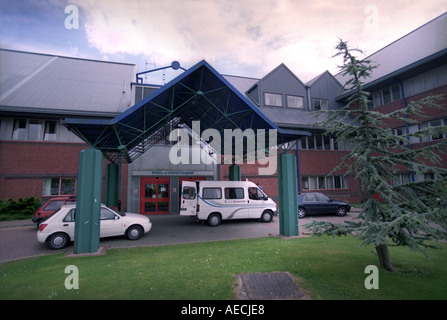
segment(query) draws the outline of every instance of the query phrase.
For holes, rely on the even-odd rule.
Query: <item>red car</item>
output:
[[[39,228],[40,223],[55,212],[59,210],[63,205],[76,203],[76,197],[74,196],[61,196],[59,197],[51,198],[43,205],[33,214],[32,221],[37,224],[37,228]]]

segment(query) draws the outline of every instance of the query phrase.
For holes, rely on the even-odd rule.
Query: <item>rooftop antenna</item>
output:
[[[147,59],[146,60],[145,67],[146,65],[146,70],[148,70],[148,65],[150,64],[154,66],[154,69],[156,69],[156,66],[155,57],[153,63],[149,63]],[[145,82],[147,82],[147,72],[145,75]]]
[[[185,71],[187,70],[179,65],[181,64],[177,61],[173,61],[169,66],[159,68],[155,68],[155,69],[137,73],[136,76],[136,83],[143,83],[143,78],[139,75],[145,74],[156,71],[163,70],[168,69],[166,68],[171,68],[174,70],[183,69],[181,70]],[[154,63],[155,65],[155,62]]]

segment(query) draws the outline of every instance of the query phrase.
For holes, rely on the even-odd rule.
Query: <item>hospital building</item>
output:
[[[178,77],[163,85],[145,83],[143,74],[138,72],[136,64],[111,62],[5,49],[0,49],[0,199],[5,200],[36,196],[43,200],[62,195],[76,196],[80,152],[86,148],[98,146],[104,155],[103,170],[105,177],[113,167],[118,181],[117,196],[122,210],[144,214],[179,214],[180,184],[186,180],[229,180],[232,173],[229,164],[218,162],[173,164],[168,158],[175,142],[168,138],[173,130],[182,128],[194,135],[188,123],[223,118],[217,122],[223,129],[228,121],[247,123],[255,129],[264,123],[270,123],[281,129],[279,138],[290,132],[302,132],[300,136],[283,144],[277,152],[289,152],[296,156],[296,179],[298,192],[319,191],[332,198],[352,202],[360,202],[359,188],[353,178],[342,171],[331,173],[353,146],[348,143],[338,143],[332,137],[324,135],[324,128],[318,127],[312,111],[321,110],[334,110],[345,105],[350,93],[342,90],[347,79],[340,75],[324,71],[308,82],[300,81],[299,70],[292,70],[282,63],[261,78],[222,74],[204,60],[187,67],[175,61],[170,67],[181,71]],[[378,50],[367,58],[378,66],[364,83],[364,90],[370,92],[370,108],[379,112],[388,113],[404,107],[410,102],[434,95],[443,95],[440,109],[425,109],[425,116],[416,124],[389,121],[386,125],[398,136],[407,130],[414,132],[422,128],[447,125],[447,12]],[[256,182],[273,200],[278,201],[278,174],[260,174],[259,168],[265,166],[257,160],[255,164],[240,163],[240,178]],[[394,183],[399,184],[437,178],[430,174],[414,175],[404,168],[396,174]],[[410,140],[411,147],[421,147],[438,140],[447,138],[446,134]],[[195,139],[197,150],[207,150],[209,158],[214,155],[203,141]],[[224,105],[225,115],[203,106],[218,104]],[[447,168],[447,155],[442,153],[440,166]],[[107,179],[103,179],[103,194],[107,189]],[[180,105],[182,109],[181,113],[175,113]],[[133,137],[140,142],[132,143]]]

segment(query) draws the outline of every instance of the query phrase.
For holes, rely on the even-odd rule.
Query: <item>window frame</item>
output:
[[[225,199],[230,200],[236,200],[245,199],[245,192],[243,187],[225,187],[224,190]],[[240,191],[242,191],[242,194],[240,194]],[[227,191],[228,189],[228,193],[227,195]]]
[[[264,104],[265,106],[280,107],[284,107],[283,99],[283,95],[281,94],[276,93],[264,92]],[[271,96],[272,98],[276,98],[272,101],[273,100],[267,98],[269,96]],[[276,104],[276,102],[279,101],[280,103],[281,104]],[[278,101],[273,101],[276,100]]]
[[[202,198],[205,199],[211,199],[209,200],[218,199],[222,199],[222,188],[220,187],[206,187],[202,188]],[[207,195],[205,195],[205,192],[212,189],[216,190],[216,196],[214,197],[210,197]]]
[[[69,196],[76,195],[77,178],[57,177],[46,177],[48,178],[43,178],[42,195],[42,196],[46,197],[51,196]],[[61,193],[63,187],[62,180],[73,180],[74,184],[72,187],[73,189],[73,193]],[[55,192],[53,195],[53,181],[51,180],[58,180],[57,195]],[[46,187],[46,181],[47,181],[50,180],[49,190],[47,185]],[[46,193],[46,189],[50,191],[50,194]]]
[[[319,110],[328,111],[329,109],[329,101],[328,99],[316,98],[312,98],[311,100],[312,106],[312,110]],[[317,107],[318,105],[318,109]]]
[[[304,110],[305,108],[304,102],[304,98],[303,96],[293,95],[286,95],[286,100],[287,106],[288,108],[299,109]],[[295,104],[291,102],[294,100],[297,99],[296,101],[298,101],[301,103]]]

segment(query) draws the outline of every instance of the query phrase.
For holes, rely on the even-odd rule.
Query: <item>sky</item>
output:
[[[138,64],[138,72],[169,66],[172,61],[178,61],[185,70],[204,59],[220,73],[257,78],[261,78],[282,62],[305,83],[327,70],[336,75],[340,61],[332,57],[339,38],[349,42],[349,46],[360,48],[368,55],[373,53],[447,11],[447,0],[337,0],[113,0],[0,0],[0,47],[10,49],[108,61]],[[149,75],[145,82],[160,84],[166,83],[179,74],[181,70],[166,69]]]

